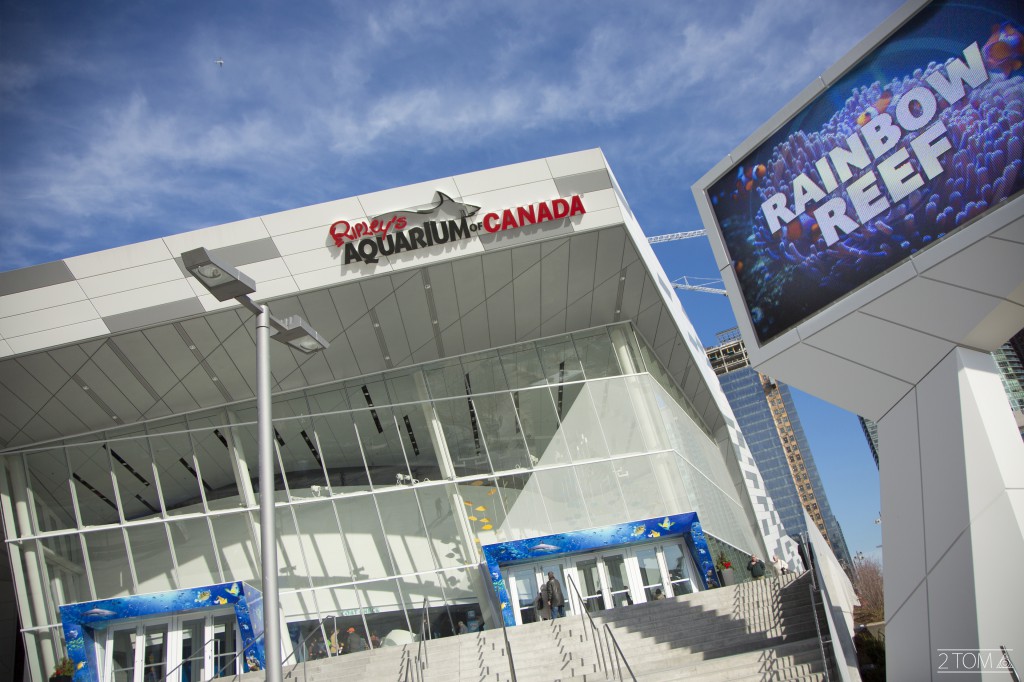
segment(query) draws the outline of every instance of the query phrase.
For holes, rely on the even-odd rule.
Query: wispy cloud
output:
[[[618,163],[704,167],[716,161],[886,15],[887,5],[796,2],[729,3],[708,9],[670,3],[635,6],[600,1],[581,8],[537,2],[485,5],[404,0],[365,10],[340,2],[272,16],[268,5],[251,14],[235,11],[228,21],[182,21],[174,35],[164,35],[156,10],[140,19],[138,45],[153,45],[153,52],[141,56],[122,44],[110,50],[102,40],[69,35],[60,50],[39,49],[15,56],[0,45],[0,92],[12,95],[0,113],[5,152],[0,161],[0,232],[6,241],[0,267],[7,268],[128,242],[164,232],[247,216],[370,189],[367,178],[393,176],[402,183],[402,160],[427,155],[453,169],[472,170],[480,153],[509,162],[547,155],[567,142],[619,150]],[[80,239],[61,247],[40,248],[28,234],[72,223]],[[844,41],[835,39],[834,26],[845,26]]]

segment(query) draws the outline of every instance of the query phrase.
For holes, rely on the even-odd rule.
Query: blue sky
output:
[[[689,187],[717,162],[896,9],[898,0],[820,0],[681,2],[475,2],[452,1],[306,2],[81,2],[0,0],[0,271],[12,269],[324,201],[591,147],[602,147],[640,222],[650,235],[701,228]],[[852,550],[872,553],[880,543],[877,472],[854,416],[803,395],[797,401],[829,497]],[[716,268],[705,238],[656,246],[669,276],[716,277]],[[706,345],[735,323],[725,297],[684,292],[682,302]]]

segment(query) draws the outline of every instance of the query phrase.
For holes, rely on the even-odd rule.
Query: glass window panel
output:
[[[222,423],[224,419],[220,414],[199,419],[189,418],[192,442],[199,462],[201,476],[204,483],[208,484],[205,495],[210,509],[224,509],[237,507],[242,503],[234,470],[233,456],[230,450],[232,434],[229,428]],[[257,452],[251,454],[258,457]]]
[[[243,453],[255,498],[255,502],[259,505],[259,492],[260,488],[259,471],[259,461],[258,430],[255,421],[256,416],[254,408],[251,413],[243,412],[242,416],[252,420],[248,422],[231,426],[233,445]],[[277,445],[275,440],[273,451],[274,474],[275,478],[274,485],[277,500],[286,499],[284,479],[281,473],[279,460],[277,456]]]
[[[417,379],[420,369],[397,370],[384,375],[390,404],[408,403],[421,400],[425,400],[429,397],[425,392],[421,392]]]
[[[278,557],[278,564],[279,584],[282,589],[294,589],[310,587],[308,577],[309,573],[301,540],[296,530],[292,512],[290,507],[277,507],[275,511]]]
[[[460,360],[456,359],[424,367],[424,373],[430,396],[436,399],[466,395],[465,376]]]
[[[462,366],[466,381],[472,393],[477,394],[498,391],[505,391],[508,387],[503,370],[497,351],[488,351],[463,358]]]
[[[463,541],[452,509],[465,506],[455,495],[455,486],[451,484],[434,486],[423,486],[416,489],[427,525],[427,531],[435,554],[442,567],[464,565],[475,560],[475,551],[469,552]],[[497,488],[488,485],[482,495],[497,502]],[[491,523],[494,528],[500,527],[498,523]]]
[[[560,524],[552,520],[551,513],[560,514],[566,505],[582,504],[574,479],[568,469],[549,469],[530,474],[505,475],[498,478],[498,488],[502,504],[507,515],[505,522],[498,528],[497,541],[504,541],[547,534]],[[516,537],[509,537],[508,533],[514,533]]]
[[[334,385],[332,386],[309,390],[307,394],[312,414],[330,413],[340,411],[345,411],[352,408],[349,404],[346,389],[342,386]]]
[[[570,456],[573,460],[602,459],[608,457],[608,451],[587,384],[572,384],[563,386],[551,387],[550,391],[562,424],[562,430],[569,449]]]
[[[534,344],[529,343],[500,350],[501,363],[510,389],[521,389],[546,384],[544,369],[541,364],[540,357]]]
[[[217,550],[224,572],[224,581],[258,581],[261,574],[260,569],[261,559],[253,538],[253,527],[250,521],[249,513],[221,515],[209,517],[217,539]]]
[[[592,527],[600,524],[595,522],[587,515],[588,505],[584,503],[585,497],[576,478],[573,468],[567,467],[536,472],[534,476],[539,482],[543,500],[551,526],[545,533],[563,532],[574,529]],[[510,518],[514,512],[509,510]]]
[[[353,578],[359,580],[380,578],[394,574],[384,534],[381,528],[376,507],[372,498],[368,495],[361,495],[336,500],[342,527],[351,557],[354,559]]]
[[[622,374],[607,330],[605,328],[573,334],[573,340],[585,374],[588,379],[616,376]]]
[[[473,574],[480,575],[475,569],[451,569],[443,573],[444,590],[446,599],[445,606],[445,615],[431,616],[431,621],[434,632],[444,636],[459,634],[459,623],[465,623],[467,632],[474,620],[483,622],[479,615],[483,613],[476,593],[473,588],[474,582]],[[494,628],[499,625],[494,623]]]
[[[685,594],[692,590],[680,589],[690,578],[688,551],[686,547],[683,543],[672,543],[664,546],[663,550],[666,564],[669,574],[669,579],[673,587],[673,591],[675,595]]]
[[[314,439],[314,433],[310,418],[275,421],[278,449],[287,478],[289,491],[293,498],[302,498],[319,497],[322,489],[327,486],[320,450]]]
[[[579,465],[575,468],[591,518],[595,525],[606,525],[623,522],[630,520],[618,482],[619,476],[625,472],[615,466],[616,462],[601,462],[583,465]]]
[[[434,402],[434,408],[443,431],[445,440],[456,476],[470,476],[492,473],[480,434],[480,430],[475,407],[470,400],[457,398]]]
[[[618,362],[623,372],[627,372],[636,373],[645,371],[644,364],[639,349],[636,337],[630,324],[626,323],[610,327],[608,330],[613,342],[613,346],[619,349],[624,349],[628,357],[628,362],[631,367],[624,365],[622,357],[617,355]]]
[[[411,573],[434,570],[438,567],[432,556],[432,548],[422,518],[416,491],[411,489],[380,493],[377,499],[386,536],[396,568],[398,573]]]
[[[550,391],[544,388],[529,389],[512,392],[512,399],[517,409],[524,437],[527,443],[532,463],[537,466],[543,466],[570,462],[568,450],[563,434],[559,433],[560,425]]]
[[[56,605],[68,604],[89,600],[88,585],[84,569],[84,565],[79,535],[42,538],[38,541],[60,559],[51,556],[47,556],[47,565],[52,585],[53,601]]]
[[[181,588],[207,585],[222,582],[216,561],[216,550],[205,518],[193,518],[169,523],[169,529],[178,563]]]
[[[432,437],[432,429],[427,420],[434,417],[429,401],[395,408],[394,413],[398,418],[398,425],[411,473],[414,479],[421,481],[436,481],[444,478]]]
[[[101,444],[93,444],[67,448],[83,525],[100,525],[120,522],[118,514],[111,476],[110,459],[107,452]]]
[[[319,446],[326,467],[331,488],[336,493],[368,489],[368,478],[361,456],[351,413],[338,413],[314,418],[313,425],[316,435],[315,443]]]
[[[146,524],[137,526],[128,526],[127,533],[140,592],[154,592],[175,589],[176,585],[173,573],[174,563],[172,559],[164,524]]]
[[[181,678],[182,682],[196,682],[207,679],[209,675],[205,666],[205,653],[204,649],[205,637],[205,619],[201,617],[196,619],[186,620],[182,623],[181,632],[181,660],[183,660]]]
[[[191,442],[188,433],[169,433],[151,436],[150,443],[159,476],[159,482],[168,513],[174,515],[204,511],[200,490],[199,473],[194,460]],[[179,429],[184,429],[186,425],[182,422],[175,425]],[[212,491],[212,486],[206,483],[208,490]]]
[[[502,497],[499,493],[497,479],[479,479],[458,486],[458,490],[461,495],[466,521],[475,539],[474,545],[484,545],[506,539],[504,529],[506,525],[505,510]],[[475,547],[472,561],[477,561]]]
[[[363,607],[363,616],[366,626],[352,625],[361,636],[369,641],[375,634],[383,646],[395,646],[410,642],[410,637],[415,631],[410,625],[403,608],[403,599],[396,580],[383,580],[359,585],[354,588],[358,593]]]
[[[445,576],[440,572],[403,577],[398,579],[399,590],[403,597],[406,611],[412,631],[419,637],[422,631],[429,638],[435,631],[437,616],[444,612],[445,594],[443,585]],[[423,609],[426,599],[428,608]]]
[[[621,454],[643,452],[646,448],[639,420],[635,412],[630,395],[636,392],[639,385],[635,378],[617,378],[590,382],[588,386],[593,396],[598,422],[609,427],[604,429],[605,441],[611,454]]]
[[[71,497],[68,468],[63,449],[55,449],[31,453],[25,456],[28,478],[28,483],[31,488],[40,532],[74,528],[77,524]],[[32,534],[32,529],[17,527],[20,536]],[[15,465],[12,459],[8,465]]]
[[[478,428],[482,435],[483,441],[495,471],[501,471],[531,468],[531,463],[511,395],[507,393],[473,397],[473,402],[476,412]]]
[[[371,482],[374,487],[391,487],[410,483],[411,476],[406,462],[400,430],[393,411],[389,408],[376,408],[372,410],[361,410],[351,414],[357,429],[357,434],[362,447]]]
[[[112,461],[111,465],[116,479],[126,521],[160,516],[160,502],[154,475],[148,440],[141,431],[136,431],[137,437],[123,440],[108,441],[106,448]]]
[[[559,337],[552,340],[537,342],[537,347],[541,360],[542,367],[546,381],[550,384],[556,384],[584,379],[584,373],[572,341],[566,337]]]
[[[330,499],[311,503],[294,505],[293,510],[299,530],[299,539],[306,559],[309,577],[314,585],[332,585],[353,581],[350,547],[345,535],[340,533],[334,504]]]
[[[84,535],[86,550],[96,592],[96,599],[101,599],[128,595],[134,593],[134,588],[127,558],[127,550],[121,529],[116,529],[88,533]]]
[[[323,659],[338,653],[336,646],[337,638],[331,636],[330,625],[328,620],[328,630],[326,634],[320,622],[314,619],[287,622],[288,635],[292,642],[292,647],[295,653],[294,660],[298,662],[310,661]]]
[[[665,513],[666,507],[661,490],[662,486],[654,469],[650,455],[617,460],[612,463],[630,518],[636,520],[655,517]]]

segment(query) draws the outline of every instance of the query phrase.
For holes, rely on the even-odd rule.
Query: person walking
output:
[[[537,621],[548,620],[551,616],[551,610],[548,605],[545,594],[546,590],[546,585],[539,590],[534,606],[535,606],[535,616]]]
[[[747,569],[755,580],[763,579],[765,574],[765,563],[755,555],[751,555],[750,560],[747,566]]]
[[[549,571],[548,574],[548,581],[545,586],[544,590],[545,594],[545,600],[550,610],[551,618],[553,619],[565,616],[563,591],[559,582],[555,577],[554,573]]]

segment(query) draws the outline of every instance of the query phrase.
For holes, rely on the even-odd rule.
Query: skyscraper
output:
[[[708,357],[734,413],[787,533],[794,538],[806,529],[802,510],[806,510],[832,548],[837,558],[845,565],[850,565],[850,556],[840,526],[832,513],[788,386],[754,370],[750,365],[744,344],[735,329],[719,334],[720,345],[707,350]]]

